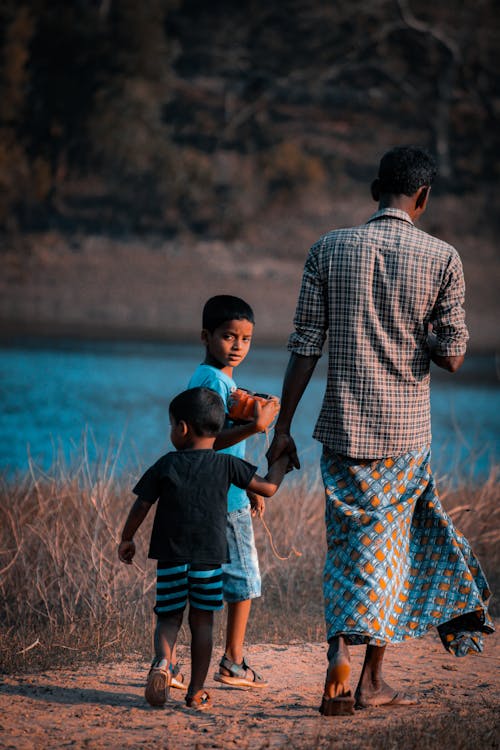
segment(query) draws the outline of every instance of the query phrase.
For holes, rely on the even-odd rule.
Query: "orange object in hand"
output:
[[[269,400],[275,397],[268,394],[256,393],[242,388],[238,388],[231,393],[229,415],[230,419],[234,421],[246,422],[253,421],[255,414],[255,403],[259,402],[263,405]]]

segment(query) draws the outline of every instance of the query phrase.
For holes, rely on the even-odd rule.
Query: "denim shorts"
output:
[[[246,507],[229,512],[227,516],[227,538],[230,563],[223,565],[223,596],[225,601],[232,603],[260,597],[261,593],[261,579],[255,542],[250,507]]]

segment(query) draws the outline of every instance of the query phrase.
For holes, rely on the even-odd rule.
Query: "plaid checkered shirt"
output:
[[[437,338],[436,353],[447,357],[464,354],[468,337],[463,306],[465,286],[460,256],[453,247],[416,228],[406,212],[391,207],[377,211],[365,225],[328,232],[312,246],[306,262],[294,321],[295,331],[290,337],[288,347],[290,351],[303,356],[320,356],[328,332],[328,370],[325,396],[313,437],[335,452],[357,458],[377,458],[396,455],[429,444],[431,440],[430,409],[430,352],[427,339],[430,324]]]

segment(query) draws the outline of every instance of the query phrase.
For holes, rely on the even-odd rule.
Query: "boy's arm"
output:
[[[132,564],[132,560],[135,554],[135,544],[133,540],[135,533],[144,520],[151,507],[152,504],[138,497],[134,503],[128,515],[121,536],[121,540],[118,549],[119,560],[127,564]]]
[[[265,497],[270,497],[274,495],[278,489],[287,471],[289,464],[289,456],[285,454],[277,459],[270,467],[265,478],[255,474],[248,486],[249,490]]]
[[[255,403],[254,419],[246,424],[236,425],[223,429],[217,436],[214,445],[214,450],[220,450],[231,446],[257,433],[265,432],[271,425],[279,411],[280,407],[279,398],[271,398],[263,405],[258,402]]]

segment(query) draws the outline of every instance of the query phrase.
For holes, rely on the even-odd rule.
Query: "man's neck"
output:
[[[417,221],[424,211],[427,203],[427,197],[422,201],[419,197],[419,193],[425,189],[421,187],[414,195],[408,196],[403,194],[399,195],[393,194],[381,194],[379,204],[379,210],[390,208],[401,210],[407,213],[413,223]],[[427,186],[425,195],[427,196],[429,188]]]
[[[412,218],[412,210],[414,203],[409,196],[383,195],[379,203],[379,210],[390,208],[401,210],[407,213]]]

